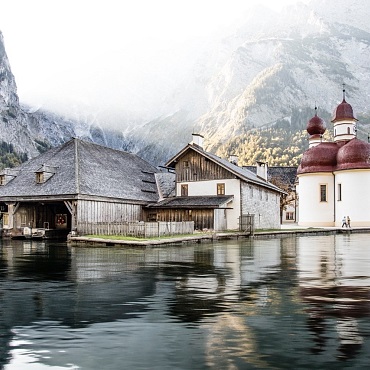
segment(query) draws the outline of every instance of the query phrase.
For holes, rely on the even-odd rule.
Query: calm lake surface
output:
[[[71,248],[63,244],[39,242],[2,241],[0,245],[0,368],[8,370],[19,369],[212,369],[366,369],[370,362],[370,234],[353,234],[349,235],[298,237],[266,240],[247,240],[146,249],[93,248]]]

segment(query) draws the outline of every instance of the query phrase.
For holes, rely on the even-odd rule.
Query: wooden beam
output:
[[[73,214],[73,207],[72,202],[68,201],[64,201],[64,203],[71,215]]]

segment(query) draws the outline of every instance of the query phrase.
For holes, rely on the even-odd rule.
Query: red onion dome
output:
[[[337,170],[353,169],[370,168],[370,144],[356,138],[354,138],[344,145],[338,150],[337,161]]]
[[[343,120],[357,120],[354,116],[352,106],[343,99],[343,100],[337,107],[334,111],[333,114],[332,123]]]
[[[297,171],[298,174],[320,172],[332,172],[335,168],[337,161],[337,153],[339,148],[336,143],[328,142],[323,142],[309,149],[303,154],[300,165]]]
[[[324,134],[326,130],[326,126],[324,121],[319,117],[318,117],[316,113],[315,116],[311,118],[308,122],[307,127],[307,131],[309,135],[320,135]]]

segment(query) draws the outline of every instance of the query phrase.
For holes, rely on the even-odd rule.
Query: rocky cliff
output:
[[[191,133],[195,131],[204,135],[206,147],[219,155],[238,154],[242,164],[253,164],[254,160],[268,160],[278,164],[281,157],[286,158],[281,163],[292,164],[296,163],[306,144],[303,139],[306,121],[314,115],[314,105],[318,106],[319,115],[326,119],[329,131],[331,113],[342,98],[342,85],[345,84],[346,96],[359,120],[358,135],[364,139],[370,130],[369,119],[370,76],[368,65],[370,58],[370,10],[367,0],[355,0],[349,3],[343,0],[314,0],[308,5],[289,6],[281,15],[259,7],[248,12],[237,27],[211,42],[205,42],[201,53],[195,56],[192,68],[187,67],[182,78],[183,84],[170,89],[157,115],[153,112],[149,118],[146,111],[143,120],[122,125],[118,116],[114,129],[107,129],[103,117],[78,117],[78,112],[72,119],[24,107],[19,104],[14,80],[5,51],[2,37],[0,37],[0,140],[13,143],[17,150],[26,152],[31,156],[36,155],[43,145],[56,145],[74,136],[137,153],[154,164],[161,165],[191,140]],[[283,145],[282,140],[299,143],[281,151],[277,146]],[[262,149],[256,157],[246,146]],[[264,137],[264,144],[258,141],[258,137]],[[115,116],[113,111],[109,121]]]

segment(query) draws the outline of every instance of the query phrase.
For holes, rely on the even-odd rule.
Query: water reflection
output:
[[[239,241],[148,249],[88,248],[70,248],[63,244],[49,244],[41,242],[27,242],[3,241],[0,250],[0,367],[8,370],[23,367],[39,369],[51,367],[93,369],[149,368],[154,369],[192,369],[223,368],[227,369],[280,368],[337,368],[344,364],[353,368],[362,368],[368,364],[370,325],[368,321],[370,310],[370,248],[367,244],[367,235],[347,235]]]
[[[314,353],[322,352],[327,348],[329,339],[326,333],[330,324],[335,327],[338,339],[338,350],[337,357],[341,360],[347,360],[353,358],[359,353],[364,342],[364,338],[359,329],[360,320],[368,316],[370,312],[370,282],[369,271],[370,249],[359,243],[353,243],[354,239],[352,235],[339,238],[334,236],[326,236],[326,243],[313,244],[305,240],[300,240],[299,267],[299,277],[301,294],[305,302],[309,304],[307,309],[308,315],[308,326],[314,335],[315,345],[311,348]]]

